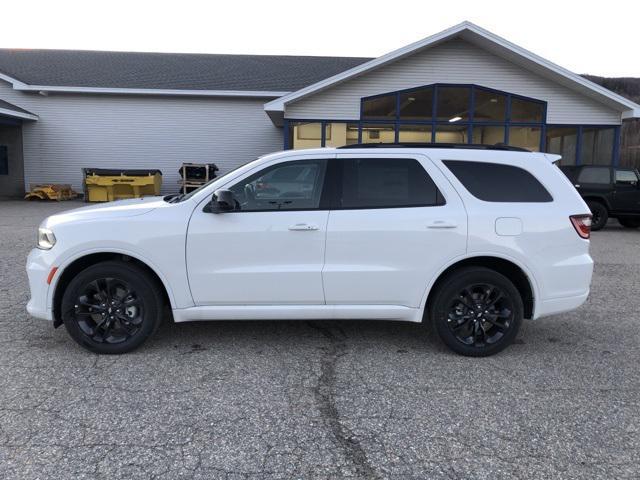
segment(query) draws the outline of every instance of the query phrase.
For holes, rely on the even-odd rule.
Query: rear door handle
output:
[[[431,223],[432,224],[427,225],[427,228],[432,229],[452,229],[457,227],[457,224],[455,222],[442,220],[436,220]]]
[[[304,223],[297,223],[299,224],[290,225],[289,230],[294,231],[312,231],[317,230],[320,228],[316,225]]]

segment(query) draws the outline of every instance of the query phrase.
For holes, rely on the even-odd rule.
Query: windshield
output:
[[[202,185],[197,188],[186,194],[170,195],[165,197],[165,201],[172,203],[180,202],[186,200],[190,198],[198,192],[205,188],[214,182],[219,180],[234,172],[247,164],[243,164],[235,168],[220,176],[214,178]]]

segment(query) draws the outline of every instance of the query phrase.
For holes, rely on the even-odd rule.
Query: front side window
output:
[[[519,167],[501,164],[469,161],[447,160],[442,161],[468,191],[472,195],[481,200],[489,202],[512,202],[516,203],[527,202],[539,203],[553,201],[552,197],[543,185],[529,172]]]
[[[615,182],[625,184],[638,184],[638,177],[635,171],[631,170],[615,170]]]
[[[342,170],[341,194],[339,193],[339,208],[348,209],[413,207],[438,205],[444,203],[435,184],[423,167],[417,160],[392,158],[384,159],[370,158],[366,159],[343,159],[339,160]]]
[[[238,204],[237,209],[243,211],[298,210],[310,210],[319,208],[327,164],[327,160],[317,159],[319,160],[310,160],[287,162],[271,166],[237,183],[230,188]]]

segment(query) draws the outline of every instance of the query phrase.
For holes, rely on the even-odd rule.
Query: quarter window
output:
[[[395,158],[383,159],[371,159],[343,159],[339,160],[342,170],[342,186],[338,208],[349,209],[382,208],[390,208],[432,206],[445,203],[433,181],[418,161],[414,159],[399,159]]]
[[[230,188],[238,204],[238,210],[245,211],[300,210],[319,209],[327,163],[327,160],[311,160],[287,162],[271,166],[239,182]]]
[[[514,202],[518,203],[525,202],[552,202],[552,197],[542,184],[529,172],[519,167],[494,163],[447,160],[443,162],[469,192],[478,199],[489,202]]]

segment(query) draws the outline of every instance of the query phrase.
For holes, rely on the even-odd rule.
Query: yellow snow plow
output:
[[[37,184],[30,186],[30,191],[25,196],[25,200],[49,200],[62,201],[77,198],[78,194],[67,184]]]

